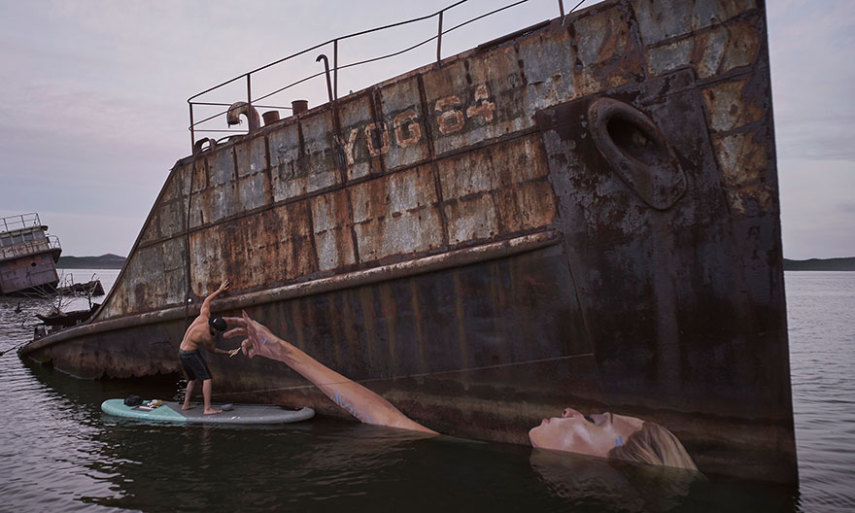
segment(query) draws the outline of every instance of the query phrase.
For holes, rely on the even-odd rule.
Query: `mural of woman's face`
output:
[[[610,450],[626,443],[630,436],[642,428],[643,423],[641,419],[609,413],[595,414],[587,416],[571,408],[563,410],[562,417],[544,418],[542,423],[529,431],[529,437],[533,447],[566,451],[600,457],[607,457]]]

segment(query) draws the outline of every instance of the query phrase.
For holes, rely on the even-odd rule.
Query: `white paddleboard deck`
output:
[[[211,415],[204,415],[202,406],[198,405],[194,408],[187,410],[181,410],[181,404],[165,401],[158,408],[149,408],[143,405],[149,402],[145,400],[141,406],[126,406],[123,399],[108,399],[102,403],[101,408],[104,413],[119,417],[160,422],[183,424],[192,423],[227,424],[279,424],[297,422],[312,418],[315,413],[313,409],[306,407],[296,410],[289,410],[276,405],[250,404],[233,403],[231,410]],[[214,409],[221,409],[222,404],[213,404]]]

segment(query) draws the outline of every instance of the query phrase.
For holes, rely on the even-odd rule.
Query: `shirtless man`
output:
[[[188,327],[179,348],[179,359],[188,378],[185,399],[181,410],[193,409],[190,402],[193,391],[197,382],[201,381],[204,406],[203,413],[207,415],[221,413],[222,410],[213,409],[211,405],[212,385],[212,378],[209,370],[199,350],[200,345],[205,346],[207,350],[219,354],[235,355],[241,348],[228,351],[217,348],[215,342],[219,335],[227,329],[226,321],[221,317],[211,317],[210,305],[216,296],[228,289],[229,280],[224,280],[218,289],[205,298],[200,310],[200,314]]]

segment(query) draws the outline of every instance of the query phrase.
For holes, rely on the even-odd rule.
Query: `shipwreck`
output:
[[[523,444],[532,425],[569,405],[587,411],[616,411],[658,421],[678,435],[703,471],[792,483],[797,479],[790,382],[766,20],[763,0],[614,0],[568,14],[558,1],[555,18],[453,56],[441,56],[442,10],[434,15],[440,27],[429,40],[438,47],[436,62],[339,98],[337,50],[351,35],[328,42],[333,58],[318,57],[330,101],[311,108],[299,101],[281,119],[277,108],[259,115],[263,96],[252,96],[252,71],[229,82],[246,83],[246,97],[224,110],[218,121],[246,119],[249,131],[222,139],[200,138],[195,116],[206,95],[190,99],[192,154],[175,163],[116,282],[98,311],[85,323],[32,341],[19,354],[85,378],[140,376],[179,372],[178,346],[203,297],[227,277],[233,282],[229,294],[214,304],[216,312],[231,316],[245,310],[332,368],[382,394],[406,414],[440,433]],[[340,408],[286,367],[273,361],[209,358],[222,399],[309,406],[324,414],[342,415]]]
[[[59,282],[56,265],[62,250],[58,238],[47,233],[48,227],[42,223],[36,212],[0,218],[0,295],[27,295],[53,291]]]

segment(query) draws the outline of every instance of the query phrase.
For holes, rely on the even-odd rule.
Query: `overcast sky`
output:
[[[36,212],[61,240],[65,255],[83,256],[110,253],[127,255],[174,161],[190,153],[187,98],[200,91],[292,53],[345,34],[432,13],[454,2],[402,0],[341,1],[293,0],[249,0],[244,2],[76,0],[72,1],[0,0],[0,158],[0,216]],[[852,141],[855,110],[850,89],[855,82],[855,0],[769,0],[768,7],[775,125],[782,210],[784,256],[792,258],[855,256],[855,145]],[[474,24],[443,40],[444,56],[559,14],[556,0],[534,0],[500,18]],[[436,50],[427,48],[411,56],[340,76],[340,95],[427,63]],[[317,72],[316,51],[296,68],[259,77],[258,86],[289,83],[303,71]],[[510,1],[472,0],[447,15],[446,27]],[[436,29],[433,21],[397,31],[390,39],[407,43],[427,38]],[[340,47],[342,62],[364,57],[383,48],[350,44]],[[309,98],[311,106],[326,100],[325,84],[320,81],[292,94]],[[235,101],[246,93],[242,82],[230,98],[217,101]],[[577,2],[565,0],[567,10]]]

